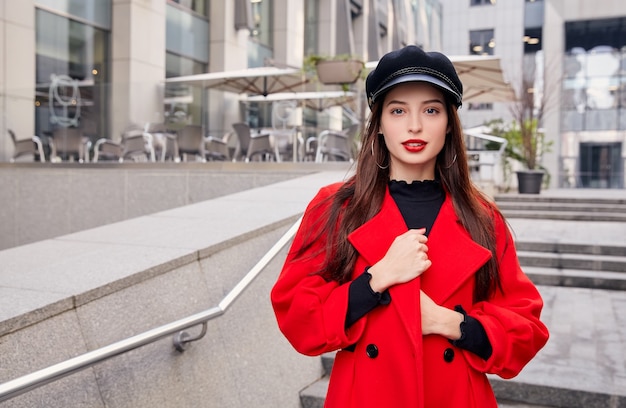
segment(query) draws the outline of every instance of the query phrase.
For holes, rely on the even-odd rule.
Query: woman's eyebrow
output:
[[[426,100],[425,101],[421,101],[420,104],[427,104],[438,103],[442,105],[444,105],[445,104],[443,100],[436,98],[432,99]],[[399,100],[391,100],[386,103],[387,106],[391,104],[396,104],[407,105],[408,103],[407,101]]]

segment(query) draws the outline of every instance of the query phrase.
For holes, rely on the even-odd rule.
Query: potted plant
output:
[[[545,82],[536,76],[536,66],[532,64],[524,67],[523,74],[517,99],[509,105],[512,118],[510,125],[504,125],[503,120],[497,120],[487,124],[495,134],[505,138],[508,143],[505,150],[504,159],[505,177],[512,172],[514,162],[518,163],[516,171],[518,182],[518,192],[524,194],[540,194],[542,184],[549,184],[549,174],[546,168],[541,165],[541,159],[545,153],[550,153],[552,146],[552,141],[548,141],[541,127],[542,121],[546,108],[550,106],[547,99],[550,95],[547,88],[543,89]]]
[[[508,141],[504,151],[504,170],[506,179],[512,172],[514,167],[512,161],[516,162],[524,168],[515,171],[518,183],[518,192],[522,194],[538,194],[541,190],[542,184],[549,182],[549,173],[540,163],[541,156],[551,150],[552,142],[546,140],[545,135],[538,126],[538,118],[525,118],[522,122],[512,121],[509,125],[505,125],[501,119],[490,122],[486,124],[491,130],[493,134],[502,137]]]
[[[327,85],[340,85],[344,88],[351,84],[355,83],[361,76],[364,66],[364,62],[355,57],[347,55],[341,55],[330,57],[325,57],[314,55],[310,55],[305,59],[303,67],[306,72],[314,72],[320,83]]]

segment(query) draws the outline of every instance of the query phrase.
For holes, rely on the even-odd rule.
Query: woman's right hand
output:
[[[420,229],[412,229],[396,237],[384,257],[374,265],[369,268],[369,272],[372,276],[370,283],[372,290],[381,293],[390,287],[397,284],[405,283],[419,276],[431,266],[431,262],[428,258],[427,254],[428,248],[426,244],[427,238],[424,234],[426,231],[425,227]]]

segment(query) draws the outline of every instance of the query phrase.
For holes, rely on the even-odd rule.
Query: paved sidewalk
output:
[[[549,328],[551,337],[547,344],[514,381],[534,386],[530,394],[538,395],[544,402],[546,397],[553,398],[561,402],[570,401],[566,404],[557,406],[578,407],[626,407],[626,316],[623,312],[626,308],[626,292],[592,289],[539,286],[545,304],[542,319]],[[615,401],[617,405],[608,405],[611,400]]]

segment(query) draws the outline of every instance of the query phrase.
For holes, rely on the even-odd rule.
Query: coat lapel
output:
[[[443,304],[485,264],[491,258],[491,252],[471,239],[469,234],[460,223],[453,208],[452,202],[448,195],[444,203],[429,235],[429,239],[427,244],[429,248],[428,255],[432,262],[432,266],[421,276],[422,289],[439,305]]]
[[[352,244],[369,265],[373,265],[384,256],[396,237],[408,230],[403,218],[395,202],[387,190],[381,211],[370,220],[349,235],[349,239]],[[420,279],[415,279],[407,283],[390,287],[389,292],[392,300],[391,305],[398,313],[402,322],[402,326],[407,330],[413,344],[417,346],[421,345],[421,319],[419,298],[420,284]]]
[[[349,240],[359,253],[366,261],[368,265],[372,265],[380,260],[386,253],[395,238],[408,230],[403,218],[393,199],[387,190],[381,210],[371,219],[349,235]]]
[[[442,305],[491,257],[490,251],[473,241],[470,236],[460,223],[454,211],[451,199],[447,196],[429,235],[428,244],[429,249],[428,256],[434,264],[421,277],[404,284],[390,288],[391,304],[399,314],[404,326],[414,343],[418,344],[421,335],[419,295],[420,288],[424,290],[436,303]],[[400,211],[387,190],[380,212],[371,219],[349,235],[349,240],[368,265],[373,265],[383,257],[395,238],[408,230]]]

